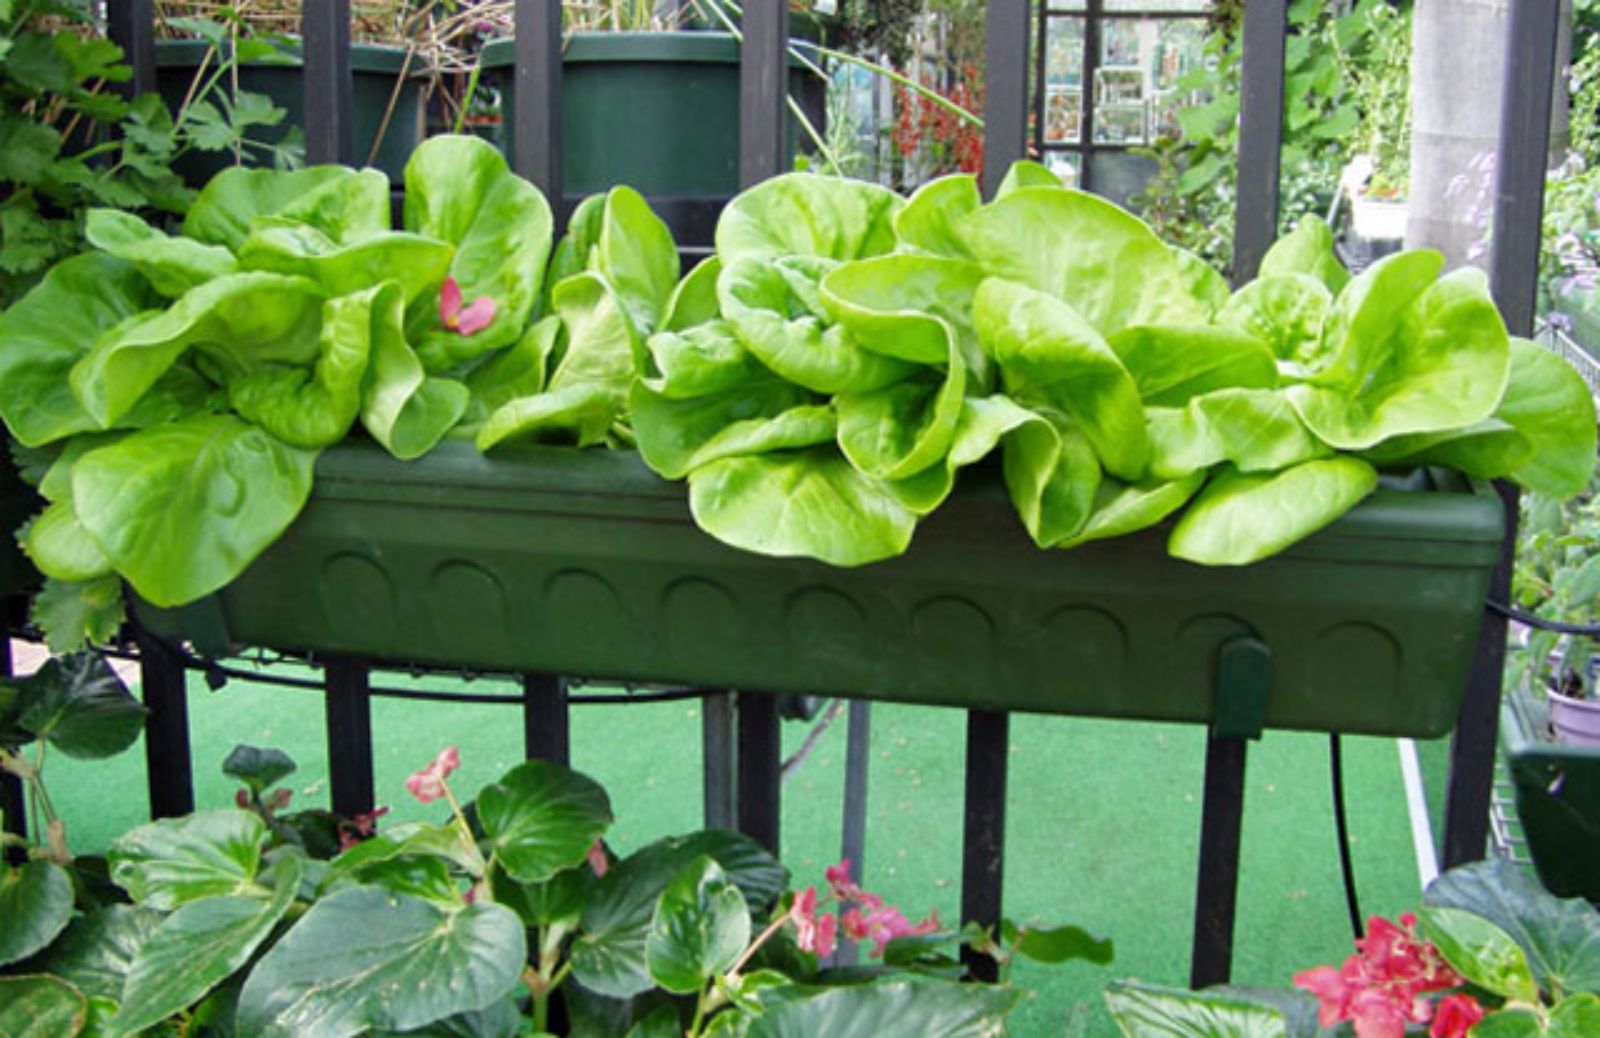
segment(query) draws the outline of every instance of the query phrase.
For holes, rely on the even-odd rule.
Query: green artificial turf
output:
[[[1020,716],[1012,717],[1004,896],[1006,915],[1020,922],[1077,923],[1116,941],[1114,965],[1022,966],[1016,978],[1039,993],[1014,1018],[1013,1035],[1108,1037],[1116,1032],[1100,1007],[1099,990],[1114,977],[1182,985],[1188,974],[1205,734],[1196,727]],[[1330,809],[1326,736],[1270,732],[1250,753],[1234,980],[1282,986],[1297,969],[1341,961],[1351,950]],[[901,907],[915,921],[933,909],[948,923],[959,916],[964,714],[955,710],[875,705],[865,885]],[[577,706],[573,712],[573,763],[609,788],[617,821],[608,838],[620,852],[700,825],[701,798],[699,702]],[[290,781],[300,805],[325,804],[327,765],[320,694],[235,682],[215,693],[194,678],[189,694],[198,807],[230,804],[234,787],[218,770],[224,755],[238,742],[284,749],[300,764]],[[468,796],[522,758],[522,719],[515,707],[376,699],[373,706],[376,789],[396,820],[438,817],[406,796],[402,780],[446,744],[459,745],[463,766],[453,784]],[[1347,784],[1357,874],[1364,912],[1393,914],[1417,904],[1418,884],[1394,741],[1353,737],[1345,741]],[[89,764],[53,757],[47,771],[50,789],[78,853],[102,851],[114,836],[146,819],[143,744],[116,760]],[[822,870],[838,858],[846,722],[838,718],[784,789],[782,852],[798,886],[822,882]],[[808,726],[787,723],[786,753],[797,748]],[[511,687],[476,681],[473,691],[512,691]],[[451,687],[450,680],[434,677],[420,684]],[[403,682],[381,674],[379,685]]]

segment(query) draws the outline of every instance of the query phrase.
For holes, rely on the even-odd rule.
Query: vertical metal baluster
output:
[[[307,163],[350,163],[353,151],[351,131],[353,106],[353,92],[350,62],[350,0],[319,0],[303,4],[303,65],[305,100],[305,149]]]
[[[0,812],[4,821],[4,832],[20,837],[26,838],[26,821],[24,788],[20,778],[8,772],[0,773]],[[10,638],[4,630],[0,628],[0,678],[13,676],[14,668]],[[15,865],[27,859],[24,848],[12,848],[1,860]]]
[[[845,774],[843,828],[841,843],[841,857],[849,862],[850,877],[858,884],[863,883],[866,834],[866,818],[870,762],[871,702],[863,700],[854,700],[849,703]],[[836,966],[855,965],[858,948],[850,941],[840,941],[831,963]]]
[[[1239,142],[1236,223],[1233,259],[1235,285],[1241,285],[1254,277],[1262,259],[1276,237],[1279,202],[1280,157],[1284,106],[1284,61],[1287,27],[1287,0],[1257,0],[1245,6],[1243,26],[1242,86]]]
[[[186,697],[186,674],[181,660],[162,640],[138,631],[135,636],[140,660],[142,698],[147,711],[145,736],[151,818],[175,817],[191,813],[194,809],[191,749]]]
[[[543,191],[552,208],[559,228],[564,227],[568,213],[562,191],[561,75],[562,55],[562,5],[560,0],[515,0],[514,126],[507,128],[513,139],[513,169]]]
[[[736,783],[738,830],[755,840],[775,855],[780,854],[781,810],[781,771],[782,759],[781,732],[776,695],[739,693],[736,699],[738,722],[737,779]]]
[[[1511,4],[1504,89],[1496,163],[1496,191],[1490,271],[1492,291],[1512,335],[1531,336],[1534,320],[1544,191],[1560,9],[1562,4],[1549,2]],[[1447,868],[1483,858],[1486,848],[1507,629],[1505,619],[1487,611],[1482,621],[1465,694],[1451,746],[1451,763],[1442,864]],[[1508,602],[1517,528],[1519,492],[1507,482],[1496,484],[1504,505],[1505,529],[1501,557],[1490,580],[1489,594],[1495,601]]]
[[[374,804],[374,786],[370,699],[370,670],[366,661],[345,657],[330,657],[325,662],[325,715],[329,763],[331,804],[334,814],[350,817],[370,811]]]
[[[736,744],[734,696],[729,692],[707,694],[702,701],[704,827],[711,829],[733,830],[738,823],[735,792],[736,764]]]
[[[527,759],[540,759],[567,766],[570,762],[570,717],[568,692],[565,680],[555,675],[536,673],[523,674],[525,752]]]
[[[106,29],[108,37],[123,50],[125,63],[131,67],[132,75],[128,81],[115,85],[118,92],[127,98],[156,89],[156,70],[154,52],[154,13],[153,0],[106,0]]]
[[[961,922],[998,927],[1002,906],[1005,820],[1008,771],[1009,714],[974,710],[968,712],[967,723]],[[985,71],[985,123],[983,189],[988,198],[994,195],[1011,164],[1025,155],[1027,136],[1027,77],[1029,44],[1027,0],[1000,0],[989,5],[986,14]],[[973,978],[993,981],[998,975],[997,962],[963,948],[963,961]]]

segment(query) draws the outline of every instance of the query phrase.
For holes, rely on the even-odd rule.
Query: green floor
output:
[[[1013,719],[1005,887],[1005,913],[1018,921],[1075,922],[1116,940],[1117,961],[1108,969],[1079,965],[1020,971],[1020,981],[1039,993],[1020,1013],[1012,1032],[1021,1036],[1100,1036],[1115,1033],[1099,1005],[1100,986],[1115,976],[1181,984],[1187,974],[1204,745],[1202,731],[1190,727],[1018,716]],[[1327,742],[1323,736],[1271,733],[1251,753],[1234,973],[1239,983],[1284,984],[1297,969],[1343,960],[1350,946],[1329,804]],[[874,708],[866,883],[916,918],[934,907],[947,922],[959,914],[963,717],[958,711],[881,705]],[[621,850],[698,826],[701,801],[699,704],[692,702],[576,707],[573,720],[573,763],[608,786],[618,819],[609,839]],[[319,695],[237,682],[214,694],[195,678],[190,693],[197,803],[204,808],[229,803],[233,792],[217,765],[237,741],[286,749],[301,765],[292,781],[299,803],[325,803],[327,770]],[[424,815],[403,789],[402,780],[444,744],[459,745],[463,762],[457,788],[471,793],[521,758],[521,724],[515,708],[377,700],[373,720],[378,797],[400,820]],[[1395,744],[1392,740],[1346,739],[1347,794],[1363,910],[1392,914],[1416,903],[1418,883]],[[93,852],[145,817],[143,746],[114,761],[91,765],[53,758],[47,777],[76,851]],[[846,724],[842,718],[827,731],[784,793],[783,850],[799,885],[820,881],[823,868],[837,858]],[[784,726],[789,753],[802,741],[805,725]],[[1443,756],[1427,747],[1430,782]]]

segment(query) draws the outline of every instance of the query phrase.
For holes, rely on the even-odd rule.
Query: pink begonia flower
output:
[[[341,852],[350,848],[375,834],[378,820],[390,812],[388,806],[379,806],[370,811],[358,814],[347,820],[339,821],[337,828]]]
[[[236,791],[235,800],[237,806],[242,809],[247,809],[251,806],[251,802],[249,792],[243,788]]]
[[[430,764],[407,778],[405,782],[407,790],[423,804],[430,803],[445,795],[445,779],[461,766],[457,747],[447,747],[439,753]]]
[[[447,276],[440,290],[440,319],[445,328],[470,336],[487,327],[494,319],[497,308],[494,299],[482,295],[463,308],[463,296],[458,282],[452,277]]]
[[[817,897],[816,887],[809,887],[795,896],[789,915],[797,930],[797,944],[802,950],[813,952],[822,957],[830,956],[834,949],[837,924],[835,917],[827,914],[818,917],[815,912]]]
[[[1454,994],[1444,998],[1438,1005],[1430,1032],[1430,1038],[1465,1038],[1472,1027],[1484,1017],[1486,1011],[1472,996],[1464,994]]]
[[[1305,971],[1294,976],[1294,985],[1313,994],[1319,1001],[1318,1023],[1326,1029],[1342,1021],[1354,1021],[1356,1038],[1403,1038],[1407,1023],[1426,1024],[1433,1015],[1433,1006],[1423,995],[1460,986],[1464,981],[1446,964],[1436,948],[1416,934],[1416,916],[1403,914],[1399,925],[1377,916],[1369,918],[1367,936],[1355,942],[1360,953],[1349,957],[1340,969],[1324,966]]]
[[[604,878],[609,868],[609,861],[601,841],[597,837],[586,853],[587,861],[593,872],[597,878]]]

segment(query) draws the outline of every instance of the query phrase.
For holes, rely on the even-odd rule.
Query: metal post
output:
[[[559,0],[515,0],[515,67],[513,83],[515,124],[508,128],[514,142],[513,169],[543,191],[560,225],[565,216],[561,171],[561,125],[562,5]]]
[[[1492,291],[1509,330],[1515,335],[1531,335],[1534,318],[1544,183],[1561,4],[1548,2],[1511,4],[1507,41],[1506,80],[1501,113],[1490,273]],[[1481,624],[1469,678],[1451,747],[1451,765],[1442,863],[1447,868],[1483,858],[1486,847],[1507,627],[1505,619],[1486,611]],[[1518,515],[1519,492],[1507,483],[1496,484],[1504,505],[1505,530],[1500,561],[1491,577],[1489,594],[1495,601],[1508,602]]]
[[[108,37],[123,50],[124,59],[132,71],[130,79],[115,86],[119,93],[128,98],[156,89],[154,46],[154,17],[153,0],[106,0],[106,28]]]
[[[1009,738],[1009,713],[973,710],[968,712],[967,727],[961,915],[962,925],[975,922],[986,927],[997,927],[1001,919]],[[998,979],[998,963],[989,956],[976,954],[964,946],[962,960],[972,978],[989,983]]]
[[[1197,988],[1227,982],[1230,977],[1243,818],[1248,742],[1262,733],[1271,678],[1271,655],[1265,644],[1252,637],[1238,637],[1221,646],[1217,661],[1215,714],[1208,734],[1190,983]]]
[[[8,772],[0,772],[0,814],[3,818],[5,832],[18,837],[26,838],[26,822],[24,789],[20,778]],[[10,677],[15,672],[9,635],[0,629],[0,677]],[[26,860],[26,851],[22,848],[13,848],[1,859],[14,865]]]
[[[525,755],[529,759],[540,759],[564,765],[570,764],[570,725],[568,692],[565,680],[559,676],[536,673],[523,674]]]
[[[1285,49],[1287,26],[1287,0],[1256,0],[1244,6],[1240,129],[1239,140],[1236,221],[1233,261],[1235,286],[1254,278],[1264,255],[1276,238],[1279,197],[1280,156],[1284,107]]]
[[[785,165],[786,87],[788,19],[787,0],[746,0],[743,9],[743,40],[741,48],[740,95],[740,184],[749,187],[781,172]]]
[[[178,817],[194,811],[192,765],[186,696],[186,676],[182,662],[164,642],[139,630],[135,636],[140,661],[142,698],[147,711],[145,734],[150,811],[152,818]]]
[[[776,856],[780,851],[780,793],[782,756],[780,722],[775,695],[739,693],[736,702],[738,717],[737,784],[738,830],[755,840]]]
[[[866,833],[866,814],[870,757],[871,703],[864,700],[852,700],[849,705],[846,755],[841,857],[848,862],[850,878],[859,885],[863,882]],[[841,941],[832,961],[835,966],[855,965],[858,947],[851,942]]]
[[[703,697],[703,788],[704,826],[709,829],[735,829],[737,812],[734,787],[736,750],[734,696],[729,693],[716,693]]]
[[[370,701],[369,668],[364,661],[345,657],[330,657],[325,664],[325,715],[329,761],[331,806],[335,814],[350,817],[373,810],[374,788]]]
[[[1026,155],[1028,106],[1027,95],[1029,4],[1026,0],[996,0],[987,5],[985,53],[985,117],[983,185],[984,196],[992,198],[1011,165]]]
[[[353,90],[350,63],[350,0],[319,0],[303,6],[303,61],[306,158],[308,163],[348,163],[352,157]]]

